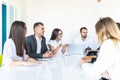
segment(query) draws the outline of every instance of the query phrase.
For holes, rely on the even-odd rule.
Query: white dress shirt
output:
[[[54,48],[55,50],[61,43],[62,45],[62,43],[61,39],[58,43],[56,40],[50,40],[48,44],[52,45]],[[62,46],[57,53],[60,53],[58,54],[62,53],[61,50],[62,50]]]
[[[84,53],[84,50],[88,47],[93,48],[93,43],[91,39],[87,37],[84,41],[83,41],[81,37],[77,37],[75,40],[75,44],[78,44],[84,46],[83,51]]]
[[[41,39],[36,36],[35,37],[37,41],[37,54],[40,54],[41,52],[41,43],[42,37]]]
[[[8,39],[5,43],[4,45],[3,56],[3,60],[2,64],[8,66],[10,65],[8,64],[10,64],[12,60],[19,60],[17,61],[26,60],[28,56],[28,54],[27,56],[25,52],[26,52],[24,49],[24,53],[23,57],[20,57],[17,55],[16,48],[14,41],[12,39]]]
[[[95,76],[96,74],[96,76],[99,75],[100,77],[101,73],[102,73],[106,71],[108,71],[109,77],[110,75],[111,80],[120,80],[120,42],[119,44],[119,48],[116,48],[113,43],[109,38],[108,40],[104,41],[100,48],[99,54],[97,59],[95,63],[91,64],[89,63],[85,63],[81,66],[84,70],[90,74]]]

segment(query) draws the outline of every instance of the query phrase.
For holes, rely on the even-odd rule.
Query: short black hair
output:
[[[86,29],[87,31],[87,28],[85,27],[81,27],[80,30],[81,33],[82,29]]]
[[[34,30],[38,25],[40,25],[44,26],[45,25],[41,22],[36,22],[33,27]]]
[[[118,23],[116,23],[119,29],[120,29],[120,23],[116,22]]]

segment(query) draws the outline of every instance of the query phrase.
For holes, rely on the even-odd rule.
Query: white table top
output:
[[[98,78],[94,77],[92,77],[89,75],[83,70],[82,69],[79,64],[79,61],[82,56],[78,55],[67,56],[61,55],[62,56],[58,55],[60,56],[56,56],[48,60],[42,61],[41,61],[42,63],[37,65],[29,66],[20,66],[14,67],[16,66],[12,67],[14,66],[8,67],[4,67],[4,66],[0,68],[0,80],[98,80]]]

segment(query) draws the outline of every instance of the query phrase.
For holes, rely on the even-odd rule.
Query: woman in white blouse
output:
[[[100,76],[104,77],[108,79],[115,80],[120,80],[120,32],[114,20],[113,21],[110,17],[107,17],[100,19],[96,24],[95,26],[97,35],[98,36],[98,40],[101,45],[98,57],[96,61],[97,62],[92,63],[94,64],[88,63],[86,63],[90,61],[92,57],[85,56],[85,57],[80,60],[80,64],[81,66],[84,70],[92,75],[97,76],[97,75]]]
[[[49,43],[49,47],[51,51],[53,51],[54,54],[61,53],[65,53],[67,45],[68,44],[63,44],[62,39],[62,37],[63,33],[61,29],[55,28],[52,32],[52,33]]]
[[[15,66],[22,65],[30,65],[37,64],[38,62],[32,58],[31,58],[27,55],[28,53],[26,47],[25,41],[25,37],[27,30],[25,23],[21,21],[15,21],[11,26],[9,37],[8,41],[7,39],[4,45],[3,56],[3,63],[2,61],[3,66],[7,66],[14,65],[12,66],[17,65]]]

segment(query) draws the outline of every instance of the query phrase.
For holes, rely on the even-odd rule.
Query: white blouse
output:
[[[48,44],[52,45],[54,48],[55,50],[61,43],[62,45],[62,43],[61,39],[58,43],[56,40],[50,40]],[[61,47],[57,53],[61,53],[62,48]]]
[[[92,63],[85,63],[81,66],[85,71],[94,76],[100,76],[101,74],[102,73],[106,71],[108,71],[109,75],[111,79],[112,80],[120,80],[120,42],[119,44],[119,48],[116,48],[113,43],[112,40],[109,39],[109,40],[104,41],[102,45],[101,46],[98,57],[95,63],[91,64]]]
[[[5,65],[9,66],[9,64],[10,64],[12,60],[16,60],[20,61],[25,60],[27,59],[28,55],[27,56],[25,52],[26,52],[24,49],[24,53],[23,57],[19,57],[17,54],[15,44],[13,40],[11,39],[9,39],[5,42],[4,46],[3,55],[3,60],[2,64]]]
[[[83,51],[88,47],[93,48],[93,41],[89,38],[88,37],[83,41],[81,37],[78,37],[76,38],[74,43],[77,44],[85,46],[84,47]]]

